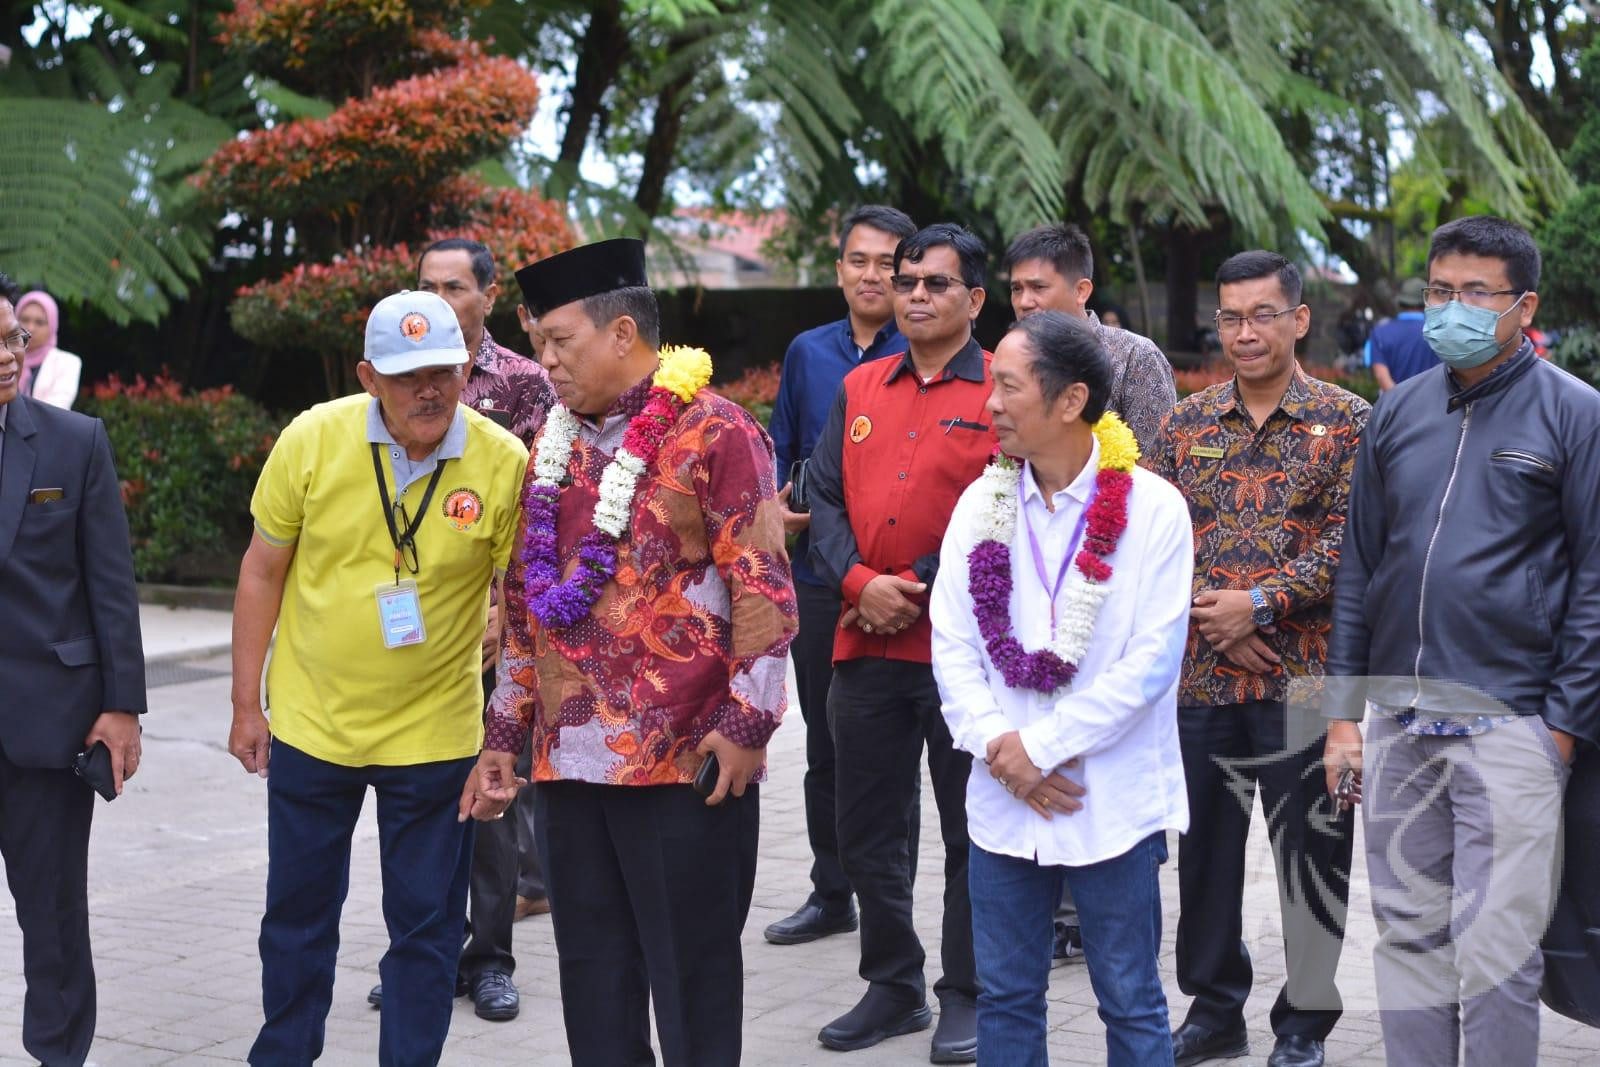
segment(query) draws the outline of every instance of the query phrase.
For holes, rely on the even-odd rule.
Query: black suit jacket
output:
[[[128,529],[108,439],[101,421],[19,396],[9,402],[0,461],[0,712],[0,746],[15,765],[33,767],[68,767],[96,717],[106,709],[141,713],[146,710],[143,651]]]

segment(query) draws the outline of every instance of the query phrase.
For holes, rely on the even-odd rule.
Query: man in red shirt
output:
[[[925,954],[911,920],[921,751],[926,743],[946,854],[941,978],[934,987],[942,1006],[930,1053],[934,1063],[972,1062],[976,1057],[975,1002],[977,995],[967,877],[965,797],[971,758],[953,746],[930,663],[927,591],[937,576],[940,544],[956,500],[988,462],[995,440],[984,406],[992,387],[988,354],[973,337],[972,326],[984,302],[985,246],[963,227],[946,223],[925,228],[898,244],[891,283],[898,322],[909,350],[863,365],[847,375],[812,459],[811,563],[822,578],[840,589],[844,605],[834,644],[835,673],[827,704],[836,745],[836,788],[840,859],[860,902],[861,976],[871,984],[860,1003],[819,1032],[820,1043],[837,1051],[858,1049],[930,1026],[923,971]]]

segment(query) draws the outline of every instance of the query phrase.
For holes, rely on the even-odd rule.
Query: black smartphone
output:
[[[117,795],[113,776],[109,749],[103,741],[97,741],[94,745],[74,757],[73,766],[74,773],[104,798],[109,801],[116,799]]]
[[[720,775],[720,764],[714,752],[707,755],[693,780],[692,787],[700,796],[709,797],[715,791]]]

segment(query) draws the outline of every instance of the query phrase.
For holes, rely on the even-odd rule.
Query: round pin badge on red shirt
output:
[[[851,424],[849,431],[849,438],[852,443],[859,444],[866,440],[872,431],[872,422],[866,415],[858,415]]]

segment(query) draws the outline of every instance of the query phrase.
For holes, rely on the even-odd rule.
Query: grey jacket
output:
[[[1424,373],[1389,391],[1372,410],[1356,465],[1335,595],[1325,710],[1334,718],[1361,719],[1364,701],[1449,713],[1540,714],[1548,726],[1600,743],[1600,392],[1545,361],[1525,342],[1517,354],[1472,389],[1461,390],[1444,366]]]

